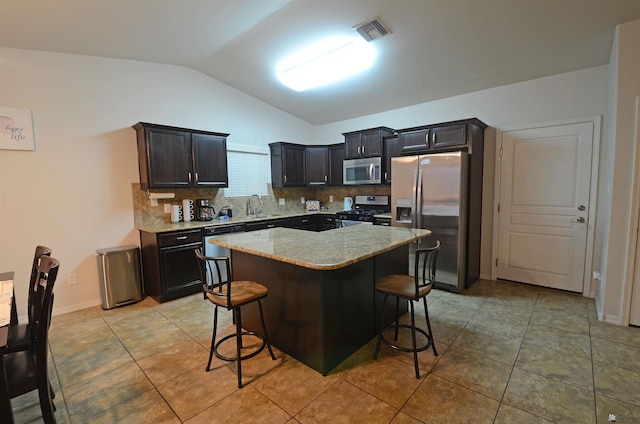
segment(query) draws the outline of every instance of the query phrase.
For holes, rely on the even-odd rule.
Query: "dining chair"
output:
[[[376,291],[384,295],[382,309],[380,330],[373,359],[377,359],[382,341],[396,351],[413,353],[416,379],[420,379],[417,353],[432,347],[434,356],[438,355],[433,338],[429,317],[426,297],[431,291],[435,281],[437,257],[441,245],[439,240],[433,247],[415,249],[414,276],[406,275],[387,275],[376,282],[375,287]],[[396,301],[395,321],[387,327],[384,326],[384,314],[388,296],[395,297]],[[416,326],[415,319],[414,302],[423,299],[427,331]],[[410,324],[401,324],[399,320],[399,305],[400,299],[408,300],[410,308]],[[398,345],[398,332],[400,328],[410,329],[411,335],[411,347]],[[420,333],[426,338],[426,342],[418,347],[417,343],[416,332]],[[394,338],[393,342],[387,339],[384,333],[389,329],[394,329]]]
[[[43,246],[37,246],[35,250],[34,256],[32,264],[28,292],[27,308],[28,322],[20,324],[19,323],[13,324],[8,327],[7,345],[5,349],[5,354],[25,350],[31,348],[35,334],[32,334],[31,328],[37,317],[36,312],[36,306],[37,284],[39,280],[39,273],[38,269],[42,257],[51,255],[53,249]]]
[[[52,392],[48,372],[48,334],[54,297],[53,288],[59,269],[59,260],[43,255],[37,268],[39,277],[36,286],[36,293],[34,303],[35,319],[32,323],[31,332],[35,336],[33,346],[29,349],[3,355],[6,372],[7,385],[9,393],[11,399],[37,389],[38,391],[43,421],[47,424],[56,422],[54,414],[55,408],[52,398]]]
[[[237,362],[238,388],[242,388],[242,361],[254,357],[260,353],[266,345],[272,359],[276,359],[271,347],[264,319],[261,299],[268,295],[268,289],[263,285],[253,281],[234,281],[229,258],[225,256],[217,257],[206,257],[200,248],[194,251],[200,264],[201,279],[205,295],[214,305],[214,318],[213,331],[209,358],[206,371],[210,371],[213,355],[224,361]],[[241,308],[253,302],[257,302],[262,326],[263,334],[242,330]],[[235,333],[216,340],[217,333],[218,307],[223,307],[233,312],[233,321],[235,325]],[[261,342],[258,348],[249,353],[242,354],[244,336],[253,336],[259,338]],[[236,349],[235,356],[228,356],[220,353],[219,348],[221,344],[233,337],[236,341]]]

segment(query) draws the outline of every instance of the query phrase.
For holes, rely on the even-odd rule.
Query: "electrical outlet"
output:
[[[304,197],[299,198],[301,199],[301,204],[305,204],[305,197]]]
[[[164,203],[164,212],[165,214],[170,213],[171,213],[171,204],[169,203]]]
[[[592,275],[592,279],[597,280],[602,280],[602,274],[598,271],[593,271]]]
[[[329,195],[329,202],[332,203],[334,202],[334,198],[333,195]]]
[[[279,198],[279,200],[278,201],[280,206],[284,206],[285,204],[285,198]]]
[[[73,273],[70,273],[67,277],[68,285],[78,285],[77,274]]]

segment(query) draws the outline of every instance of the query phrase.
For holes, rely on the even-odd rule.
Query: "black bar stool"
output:
[[[204,255],[201,249],[196,249],[195,253],[200,262],[201,279],[205,296],[215,305],[214,312],[214,321],[212,339],[208,364],[206,370],[210,372],[213,355],[222,360],[236,362],[238,373],[238,387],[242,389],[241,361],[257,356],[266,346],[272,359],[276,359],[271,347],[264,319],[262,305],[260,300],[268,295],[268,289],[263,285],[253,281],[233,281],[229,257],[208,257]],[[241,316],[241,307],[253,302],[257,302],[259,309],[263,334],[249,331],[242,331]],[[219,305],[233,311],[233,318],[236,328],[236,332],[216,341],[218,310]],[[242,336],[255,336],[262,340],[260,346],[252,352],[244,355],[241,354],[243,343]],[[234,337],[236,338],[236,355],[232,357],[221,354],[218,349],[222,343]]]
[[[420,378],[417,353],[432,347],[434,356],[438,355],[433,339],[429,318],[426,297],[431,291],[435,278],[437,256],[441,242],[437,241],[435,246],[416,250],[414,276],[406,275],[389,275],[377,281],[375,285],[376,290],[384,295],[380,330],[373,359],[377,359],[381,342],[398,351],[413,352],[416,378]],[[407,328],[411,330],[412,342],[412,347],[404,347],[390,341],[384,336],[384,332],[389,329],[394,329],[394,342],[397,342],[399,328]],[[384,315],[387,299],[390,295],[396,298],[396,316],[395,322],[384,328]],[[414,302],[423,299],[426,319],[427,331],[417,327],[415,323]],[[411,324],[400,324],[398,313],[400,299],[409,300]],[[427,342],[417,347],[416,332],[420,333],[426,337]]]

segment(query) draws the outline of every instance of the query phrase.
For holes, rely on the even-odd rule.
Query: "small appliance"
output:
[[[372,157],[368,158],[354,159],[343,160],[343,185],[369,184],[381,184],[381,157]]]
[[[349,211],[352,209],[353,205],[353,199],[350,197],[345,197],[343,202],[343,211]]]
[[[207,221],[215,219],[215,211],[211,204],[211,199],[196,199],[196,220],[201,221]]]

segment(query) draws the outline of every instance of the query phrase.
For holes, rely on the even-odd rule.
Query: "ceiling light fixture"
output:
[[[290,58],[280,66],[280,70],[277,74],[278,79],[285,85],[296,91],[303,91],[333,83],[368,69],[373,64],[375,57],[375,50],[358,38],[349,38],[347,39],[334,39],[306,49]]]

